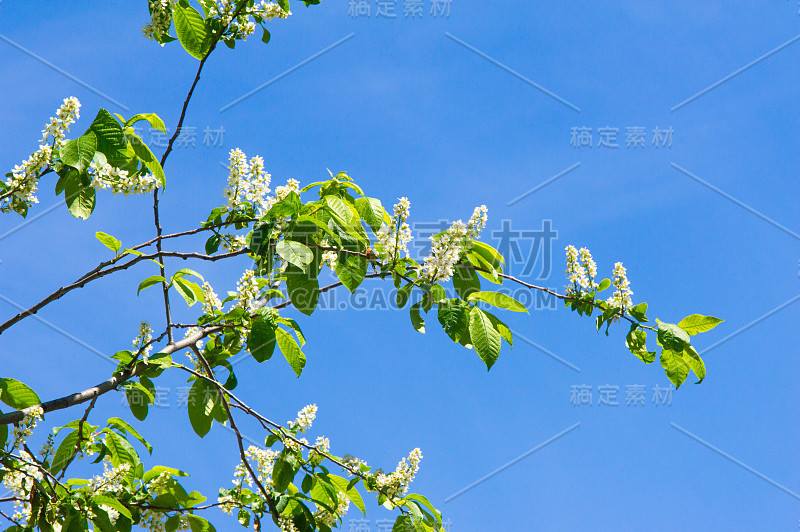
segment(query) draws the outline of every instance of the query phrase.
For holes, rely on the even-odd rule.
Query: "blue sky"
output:
[[[625,350],[621,326],[607,337],[594,332],[593,322],[558,308],[504,317],[518,336],[489,374],[475,354],[451,343],[431,318],[426,335],[415,334],[404,311],[325,310],[299,319],[307,338],[308,365],[299,380],[281,360],[241,363],[239,395],[277,421],[289,420],[308,402],[320,405],[315,433],[330,437],[334,452],[348,452],[389,469],[418,445],[425,456],[413,489],[430,497],[458,532],[494,530],[677,529],[796,530],[800,517],[800,432],[794,394],[800,374],[798,311],[800,243],[798,78],[800,19],[797,2],[580,2],[453,2],[448,16],[432,17],[428,0],[421,19],[405,18],[403,0],[396,1],[397,18],[378,17],[375,1],[368,16],[350,17],[348,3],[329,0],[308,10],[298,1],[289,20],[271,23],[272,42],[265,47],[256,37],[232,51],[223,47],[210,58],[184,124],[197,129],[196,146],[177,149],[168,162],[162,219],[167,233],[192,228],[221,202],[228,149],[262,155],[276,185],[292,177],[306,184],[343,169],[387,206],[408,195],[416,222],[466,218],[479,203],[490,207],[486,240],[509,219],[514,230],[538,230],[547,219],[559,236],[552,243],[554,261],[547,276],[542,257],[532,257],[531,282],[562,288],[563,248],[569,243],[590,248],[606,277],[617,260],[627,266],[636,302],[648,301],[651,316],[673,323],[694,312],[725,318],[726,322],[695,340],[709,370],[705,382],[672,392],[670,405],[653,401],[654,389],[670,385],[658,364],[646,366]],[[162,48],[139,34],[147,15],[146,2],[25,2],[6,0],[0,4],[0,124],[0,166],[10,169],[34,149],[43,125],[66,96],[76,95],[83,103],[80,133],[100,106],[119,113],[156,112],[172,127],[198,64],[175,43]],[[135,297],[138,281],[156,272],[145,266],[71,293],[39,314],[2,334],[2,376],[15,376],[51,399],[107,379],[111,366],[99,356],[127,348],[141,319],[162,327],[156,290]],[[46,177],[26,225],[14,214],[0,218],[0,292],[3,317],[14,314],[110,257],[92,235],[104,230],[131,246],[153,236],[151,199],[99,195],[97,209],[87,222],[71,218],[63,205],[35,219],[57,201]],[[194,474],[187,484],[211,496],[229,482],[237,459],[234,436],[218,426],[202,441],[191,432],[184,409],[175,406],[181,376],[164,376],[170,407],[154,410],[141,430],[157,445],[151,463],[175,465]],[[233,288],[247,261],[195,265],[222,292]],[[93,418],[127,413],[118,395],[106,395]],[[222,112],[221,108],[336,43],[340,44]],[[646,129],[645,147],[626,148],[626,132],[635,126]],[[591,128],[592,148],[571,145],[573,128]],[[617,128],[618,149],[598,146],[600,128]],[[550,442],[455,498],[449,497],[545,442]],[[626,406],[627,389],[636,385],[646,388],[644,405]],[[225,129],[221,146],[203,146],[203,129]],[[673,130],[671,146],[653,146],[654,128]],[[79,410],[49,414],[48,422],[61,425],[81,415]],[[576,387],[592,391],[592,406],[572,404]],[[371,531],[389,514],[368,504]],[[599,404],[603,391],[616,389],[619,407]],[[213,520],[221,532],[241,528],[222,515]],[[572,167],[568,172],[510,206],[511,201]],[[31,56],[36,54],[86,85],[81,85]],[[195,310],[179,310],[179,320],[191,321]],[[257,442],[264,436],[253,426],[245,427]]]

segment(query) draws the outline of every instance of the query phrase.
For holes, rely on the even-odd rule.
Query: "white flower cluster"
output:
[[[578,251],[574,246],[570,245],[566,247],[567,279],[571,284],[567,286],[567,293],[573,295],[579,295],[585,290],[592,291],[599,287],[596,282],[597,268],[589,250],[584,247]]]
[[[243,308],[248,312],[255,310],[255,304],[257,301],[259,293],[258,279],[253,270],[245,270],[245,271],[237,284],[238,298],[235,307],[239,307]]]
[[[314,445],[317,450],[322,453],[328,453],[330,449],[330,443],[329,439],[323,436],[319,436],[316,440],[315,445]]]
[[[394,213],[389,225],[384,224],[380,229],[377,236],[377,241],[384,255],[385,260],[390,261],[395,261],[402,250],[408,258],[409,254],[407,246],[413,237],[407,220],[410,215],[410,201],[405,197],[400,197],[398,203],[394,205]]]
[[[298,532],[298,530],[294,524],[293,520],[289,517],[283,515],[278,516],[278,526],[282,532]]]
[[[146,509],[141,512],[141,517],[137,526],[147,530],[150,532],[165,532],[167,515],[156,510]],[[179,531],[190,530],[190,523],[185,514],[175,514],[180,516],[177,528],[173,529]]]
[[[275,18],[285,19],[292,13],[283,11],[276,3],[263,1],[242,11],[230,25],[230,30],[235,32],[237,30],[240,37],[244,40],[255,31],[256,26],[250,17],[257,16],[264,20],[271,20]],[[210,16],[217,17],[224,23],[228,22],[237,8],[236,1],[232,0],[201,0],[201,2],[208,11]]]
[[[92,178],[91,186],[98,190],[102,189],[104,190],[109,189],[115,194],[122,194],[126,196],[133,194],[141,194],[148,193],[156,189],[160,184],[158,179],[153,174],[136,174],[129,175],[128,171],[115,167],[106,162],[94,160],[90,163],[90,167]]]
[[[123,483],[131,468],[130,463],[123,463],[116,467],[109,467],[109,461],[103,460],[104,472],[102,476],[98,475],[94,476],[89,482],[88,487],[91,494],[110,493],[115,493],[119,491],[123,488]]]
[[[53,145],[58,149],[62,148],[65,142],[65,135],[69,130],[69,126],[80,117],[80,109],[81,105],[78,99],[74,97],[70,97],[63,100],[61,107],[56,112],[56,117],[51,117],[49,122],[42,131],[43,136],[40,144],[46,144],[48,141],[48,136],[52,136],[53,140]]]
[[[63,147],[66,132],[68,132],[70,126],[79,116],[80,103],[74,96],[64,99],[62,106],[56,112],[56,117],[52,117],[42,132],[43,136],[38,149],[27,159],[12,169],[11,176],[4,182],[10,195],[8,203],[0,208],[0,212],[9,212],[15,209],[29,207],[38,202],[36,195],[40,174],[52,163],[53,151],[53,145],[57,148]],[[53,139],[52,145],[47,141],[50,135]]]
[[[298,412],[297,417],[294,421],[289,421],[288,423],[291,428],[297,429],[301,434],[311,428],[313,422],[316,416],[318,408],[316,404],[312,404],[306,406]]]
[[[26,412],[23,418],[19,423],[14,425],[13,430],[13,436],[14,442],[11,450],[22,447],[26,440],[33,432],[38,422],[42,420],[44,412],[40,405],[36,405]]]
[[[214,310],[222,310],[222,304],[213,288],[207,281],[202,286],[203,298],[202,305],[202,309],[205,314],[212,314]]]
[[[270,191],[269,185],[272,176],[264,171],[264,160],[259,156],[253,156],[248,163],[246,156],[242,150],[235,148],[229,153],[229,171],[228,184],[223,193],[227,200],[227,207],[231,212],[240,209],[245,200],[255,207],[257,216],[261,216],[271,207],[275,200],[267,195]]]
[[[616,290],[612,296],[606,301],[610,306],[624,309],[632,307],[632,301],[631,297],[633,293],[630,288],[630,285],[627,276],[626,270],[621,262],[616,262],[613,273],[614,277],[612,283]]]
[[[193,349],[186,350],[186,355],[192,363],[194,370],[199,373],[203,373],[204,369],[201,363],[195,355]],[[201,330],[197,327],[190,327],[185,334],[185,339],[199,332]],[[198,350],[202,351],[203,345],[203,340],[198,340],[195,344]]]
[[[419,448],[415,448],[409,455],[407,459],[402,459],[394,472],[388,475],[380,472],[376,477],[376,481],[378,485],[385,494],[390,497],[396,497],[403,496],[407,491],[419,468],[419,464],[422,458],[422,454]]]
[[[474,240],[478,237],[485,226],[488,218],[488,210],[485,205],[476,207],[466,226],[461,220],[453,222],[450,228],[437,237],[431,236],[432,246],[431,253],[425,258],[422,270],[424,278],[431,283],[448,280],[452,277],[455,267],[464,251],[468,250]]]
[[[300,193],[299,181],[292,179],[288,179],[286,185],[278,186],[275,191],[276,197],[276,201],[283,200],[291,192]]]
[[[271,449],[262,449],[254,446],[250,446],[245,453],[246,456],[250,461],[255,463],[255,470],[259,482],[265,485],[271,485],[272,481],[271,476],[275,461],[280,453]],[[240,467],[244,467],[241,463]]]
[[[151,16],[151,21],[142,28],[143,35],[148,38],[157,41],[159,37],[168,33],[172,20],[172,13],[173,7],[177,0],[149,0],[149,5]],[[163,42],[161,45],[164,46]]]
[[[142,358],[146,363],[153,348],[153,344],[147,345],[152,339],[152,333],[153,331],[148,322],[144,321],[140,323],[138,334],[131,343],[135,352],[144,347],[142,354]]]
[[[7,489],[17,498],[24,501],[15,501],[15,512],[12,518],[19,521],[29,521],[31,516],[31,507],[28,501],[30,492],[34,484],[34,479],[40,481],[43,479],[43,474],[37,466],[33,465],[34,461],[33,457],[25,451],[20,451],[20,457],[28,463],[20,463],[16,470],[7,469],[3,478],[3,483]]]

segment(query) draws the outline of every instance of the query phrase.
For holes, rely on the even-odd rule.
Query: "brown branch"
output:
[[[237,426],[229,405],[228,400],[225,394],[227,390],[216,380],[213,370],[195,343],[191,345],[191,348],[202,364],[210,379],[214,385],[218,396],[224,408],[232,429],[236,436],[241,459],[251,478],[263,495],[272,515],[277,518],[278,512],[275,506],[275,502],[258,478],[248,460],[244,449],[243,438]]]
[[[162,257],[174,257],[184,259],[196,259],[210,261],[216,261],[248,253],[246,249],[239,251],[213,256],[195,253],[174,252],[170,251],[138,256],[123,264],[104,270],[96,268],[73,283],[60,288],[43,299],[38,303],[16,315],[0,325],[0,334],[16,323],[29,316],[35,314],[42,308],[54,301],[59,299],[74,289],[81,288],[90,282],[99,279],[117,271],[125,270],[144,260]]]

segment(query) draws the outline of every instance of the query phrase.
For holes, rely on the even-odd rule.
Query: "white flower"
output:
[[[615,293],[606,301],[610,306],[622,309],[630,308],[632,305],[632,301],[631,297],[633,293],[630,289],[630,285],[628,280],[626,270],[623,266],[622,262],[617,262],[615,265],[613,273],[614,273],[613,285],[616,289]]]
[[[74,97],[70,97],[63,100],[63,104],[56,112],[56,117],[51,117],[50,121],[42,132],[43,136],[40,144],[47,144],[49,136],[52,136],[56,148],[62,148],[65,141],[65,135],[69,130],[69,126],[81,116],[79,112],[81,104],[78,99]]]
[[[149,7],[151,15],[151,21],[142,28],[143,33],[148,39],[157,40],[163,35],[168,33],[172,20],[172,13],[173,7],[177,0],[149,0]],[[161,45],[164,46],[163,42]]]
[[[343,492],[339,492],[337,496],[337,506],[332,513],[322,507],[318,507],[318,511],[314,513],[315,520],[331,527],[336,523],[338,519],[344,516],[348,512],[350,501]]]
[[[217,295],[214,291],[212,286],[207,281],[202,286],[203,297],[202,308],[204,314],[212,314],[216,310],[222,310],[222,304]]]
[[[288,423],[291,428],[296,429],[301,433],[306,431],[311,428],[313,422],[316,416],[317,410],[317,404],[312,404],[306,406],[298,412],[297,418],[293,421],[289,421]]]
[[[133,194],[142,194],[151,192],[160,185],[159,180],[152,174],[135,174],[130,175],[127,171],[120,169],[100,160],[95,159],[90,163],[90,167],[92,178],[91,186],[98,190],[103,189],[109,189],[115,194],[122,194],[126,196]]]
[[[17,424],[13,426],[12,434],[14,441],[12,449],[14,449],[22,447],[27,439],[34,431],[38,422],[42,420],[44,412],[40,405],[36,405],[26,412],[22,420]]]
[[[380,472],[376,477],[376,481],[378,485],[385,494],[391,497],[397,497],[405,494],[419,469],[419,464],[422,458],[422,454],[419,448],[415,448],[409,455],[407,459],[402,459],[394,472],[388,475]]]
[[[298,532],[298,530],[295,526],[291,518],[286,517],[283,515],[278,516],[278,526],[282,532]]]
[[[422,271],[425,279],[431,283],[448,280],[453,276],[455,266],[458,262],[462,254],[467,228],[460,219],[452,224],[450,228],[444,232],[437,238],[431,237],[432,245],[431,252],[424,260]]]
[[[104,472],[102,476],[97,475],[90,479],[88,486],[91,495],[103,493],[115,493],[119,491],[123,488],[123,483],[131,468],[130,463],[123,463],[116,467],[109,467],[109,461],[103,461],[104,468]]]
[[[330,443],[329,439],[323,436],[319,436],[316,440],[315,444],[315,448],[322,453],[327,453],[330,449]]]
[[[385,260],[389,261],[393,261],[399,258],[399,253],[404,252],[407,258],[409,255],[407,245],[413,239],[407,220],[410,215],[410,201],[405,197],[400,197],[398,203],[394,205],[394,214],[388,226],[384,223],[376,235],[378,245],[384,256]]]
[[[31,507],[28,501],[31,490],[34,486],[34,480],[42,481],[44,475],[36,465],[35,467],[33,457],[24,450],[20,452],[20,457],[28,463],[20,463],[16,466],[16,470],[7,469],[3,478],[3,483],[8,490],[16,497],[25,501],[15,501],[15,512],[13,518],[20,521],[29,521],[31,517]]]
[[[282,200],[292,192],[299,193],[299,181],[292,179],[288,179],[286,185],[276,187],[275,193],[278,201]]]
[[[477,238],[485,227],[488,219],[488,208],[484,205],[475,208],[473,214],[470,218],[467,224],[467,233],[466,238],[471,241]]]
[[[285,19],[292,13],[283,11],[276,3],[263,1],[241,11],[235,21],[231,22],[230,31],[234,32],[238,31],[238,37],[244,40],[255,31],[256,23],[250,19],[256,16],[263,20],[271,20],[277,18]],[[230,21],[233,14],[236,10],[237,6],[235,0],[201,0],[201,2],[208,11],[210,17],[217,17],[224,23]]]
[[[152,339],[152,333],[153,331],[148,322],[144,321],[140,323],[139,331],[132,343],[132,345],[135,352],[143,348],[142,354],[142,358],[146,363],[153,348],[153,344],[147,345]]]
[[[275,200],[268,196],[270,190],[269,186],[272,176],[264,170],[264,160],[259,156],[253,156],[248,163],[246,156],[242,150],[235,148],[229,153],[229,171],[228,184],[223,193],[227,200],[227,207],[231,212],[244,207],[244,202],[249,202],[255,209],[257,216],[262,216],[271,207]]]
[[[255,303],[257,302],[259,293],[258,278],[256,278],[253,270],[246,270],[237,284],[238,300],[235,306],[243,308],[249,312],[255,311]]]

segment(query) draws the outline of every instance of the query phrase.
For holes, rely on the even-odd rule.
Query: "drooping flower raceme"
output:
[[[289,421],[288,423],[291,428],[296,429],[301,433],[310,429],[317,413],[317,404],[312,404],[306,406],[298,412],[297,417],[294,421]]]
[[[216,310],[222,310],[222,304],[213,288],[207,281],[202,286],[203,296],[202,307],[204,314],[212,314]]]
[[[53,157],[53,147],[62,148],[64,143],[65,135],[72,123],[79,118],[80,103],[74,96],[64,99],[62,106],[56,112],[56,117],[52,117],[42,132],[43,136],[38,149],[19,165],[15,165],[11,173],[11,177],[4,181],[6,188],[5,194],[9,194],[0,208],[0,212],[9,212],[13,210],[23,210],[38,202],[36,195],[38,188],[38,181],[43,171],[51,164]],[[48,140],[52,136],[52,145]]]
[[[92,178],[92,186],[96,189],[110,189],[115,195],[120,194],[127,196],[134,194],[142,194],[151,192],[157,188],[160,184],[157,178],[151,174],[129,174],[129,172],[113,166],[106,162],[94,160],[90,163],[90,167]]]
[[[34,486],[34,480],[42,481],[43,475],[41,471],[35,464],[33,457],[23,449],[19,455],[26,463],[20,463],[15,470],[7,470],[2,480],[6,488],[17,498],[22,500],[15,501],[15,513],[11,516],[14,520],[28,522],[31,517],[31,506],[28,501],[30,493]]]
[[[150,343],[152,339],[152,333],[153,331],[148,322],[144,321],[140,323],[139,331],[132,343],[133,349],[136,351],[143,349],[142,354],[142,360],[147,361],[153,347]]]
[[[377,242],[384,255],[385,260],[389,261],[393,261],[399,258],[399,253],[403,251],[408,258],[409,252],[407,246],[412,239],[411,230],[407,221],[410,215],[410,201],[405,197],[400,197],[398,203],[394,205],[394,213],[389,225],[383,224],[377,235]]]
[[[252,312],[255,308],[254,306],[258,298],[259,292],[258,278],[256,278],[253,270],[246,270],[237,284],[238,300],[235,306],[243,308],[248,312]]]
[[[630,285],[627,276],[626,270],[621,262],[616,262],[614,269],[614,278],[612,282],[613,285],[616,289],[614,293],[607,301],[610,306],[622,309],[630,308],[632,305],[632,301],[631,297],[633,293],[630,288]]]
[[[156,41],[160,41],[162,36],[167,35],[172,21],[172,15],[173,7],[177,2],[177,0],[148,0],[151,17],[151,21],[142,28],[142,33],[148,38]],[[160,45],[164,46],[163,41]]]
[[[22,447],[27,439],[33,432],[38,422],[42,420],[44,412],[41,406],[37,405],[29,410],[21,421],[13,427],[13,441],[12,450]]]
[[[245,201],[250,203],[254,208],[257,216],[262,216],[271,206],[275,199],[267,197],[270,191],[269,185],[271,180],[271,175],[264,170],[264,160],[259,156],[254,156],[248,161],[246,156],[242,150],[235,148],[229,153],[229,171],[228,184],[223,193],[227,200],[227,207],[231,212],[242,208]]]
[[[592,290],[596,290],[600,286],[596,283],[597,269],[596,264],[590,252],[587,248],[584,247],[579,250],[579,254],[582,266],[587,275],[586,284],[585,288]]]
[[[262,20],[271,20],[275,18],[286,19],[291,13],[282,10],[276,3],[262,1],[259,3],[254,3],[253,7],[246,8],[240,12],[235,21],[231,22],[229,31],[236,34],[240,38],[244,40],[255,31],[256,23],[250,18],[257,17]],[[233,0],[201,0],[201,2],[208,11],[210,16],[219,18],[224,23],[229,22],[237,8],[237,2]]]
[[[419,469],[419,464],[422,458],[422,453],[418,447],[410,453],[408,458],[402,459],[394,472],[388,475],[383,473],[379,473],[376,478],[377,484],[386,495],[392,497],[397,497],[405,494]]]
[[[488,210],[485,205],[476,207],[466,226],[461,220],[453,222],[450,228],[441,234],[431,237],[432,245],[431,252],[424,260],[422,270],[424,278],[431,283],[449,280],[453,275],[455,266],[460,259],[461,255],[471,247],[473,241],[478,237],[485,226],[488,218]]]

